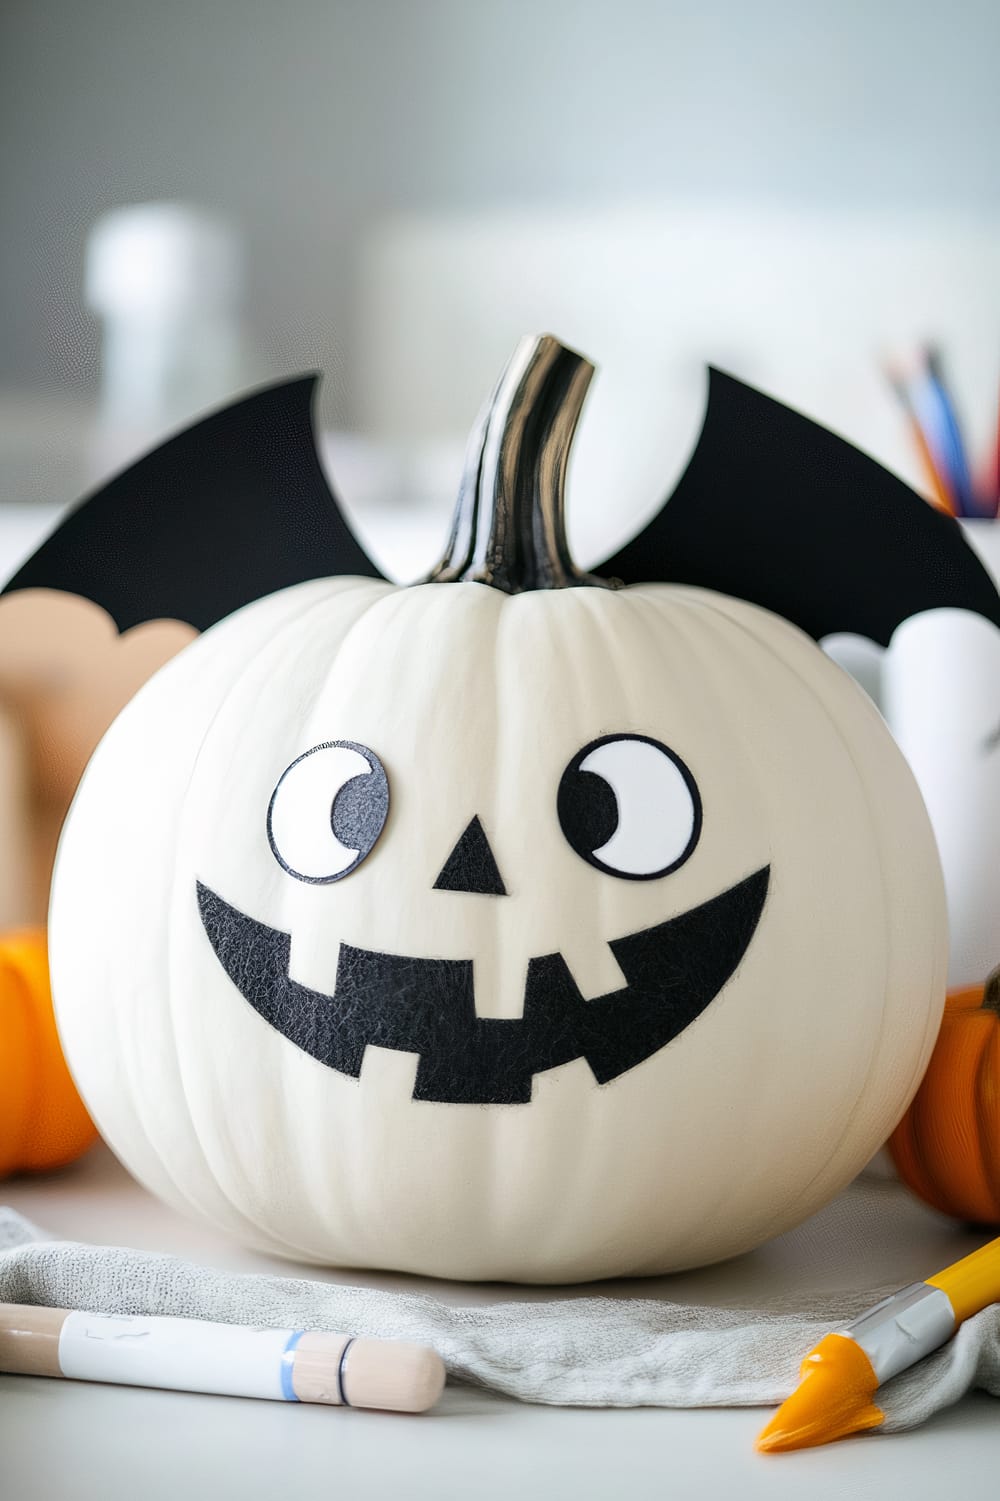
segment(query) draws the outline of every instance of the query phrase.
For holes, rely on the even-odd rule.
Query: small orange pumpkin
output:
[[[937,1045],[918,1091],[888,1145],[899,1175],[912,1190],[934,1208],[960,1219],[980,1224],[1000,1224],[1000,968],[981,986],[959,988],[949,993]]]
[[[14,1172],[42,1170],[64,1165],[82,1154],[98,1135],[79,1097],[63,1057],[52,1007],[44,930],[28,929],[0,936],[0,1178]]]

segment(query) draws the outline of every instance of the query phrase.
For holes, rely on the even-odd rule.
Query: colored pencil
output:
[[[932,346],[924,350],[921,373],[914,387],[914,401],[928,442],[946,476],[957,514],[964,517],[975,516],[977,512],[971,477],[964,444],[955,406],[944,377],[940,355]]]
[[[949,514],[955,515],[955,505],[947,483],[938,467],[910,395],[907,379],[897,365],[886,361],[885,372],[906,416],[914,444],[921,461],[930,495],[931,503]]]

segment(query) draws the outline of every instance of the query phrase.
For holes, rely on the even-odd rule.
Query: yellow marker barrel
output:
[[[1000,1300],[1000,1239],[996,1239],[939,1273],[926,1279],[928,1284],[943,1291],[951,1303],[957,1323],[961,1323],[995,1301]]]

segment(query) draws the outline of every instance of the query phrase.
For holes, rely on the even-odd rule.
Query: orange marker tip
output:
[[[777,1452],[820,1445],[880,1426],[885,1416],[871,1400],[878,1382],[868,1356],[854,1340],[840,1335],[827,1335],[802,1363],[800,1384],[778,1410],[756,1439],[758,1452]]]

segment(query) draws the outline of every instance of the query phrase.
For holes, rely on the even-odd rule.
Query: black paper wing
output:
[[[912,615],[935,608],[954,607],[976,612],[1000,627],[1000,594],[954,518],[934,509],[877,462],[825,428],[729,375],[712,369],[705,421],[694,453],[672,496],[639,535],[594,571],[627,583],[672,582],[703,586],[759,604],[797,624],[817,640],[837,632],[854,632],[887,646],[895,628]]]
[[[293,584],[328,575],[383,577],[352,534],[327,483],[316,452],[311,409],[318,377],[311,374],[259,390],[177,434],[79,504],[1,591],[41,588],[63,591],[90,599],[107,611],[121,631],[153,618],[177,619],[203,630],[246,603]]]

